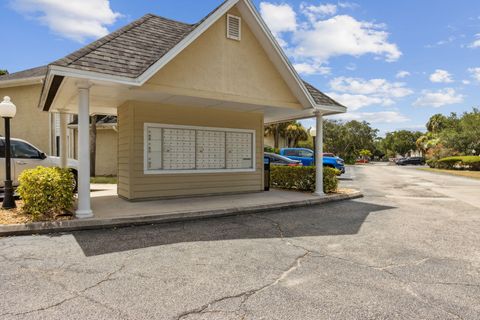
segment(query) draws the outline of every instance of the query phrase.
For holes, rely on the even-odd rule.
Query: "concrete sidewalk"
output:
[[[49,222],[38,222],[25,224],[9,225],[0,226],[0,236],[21,235],[39,233],[49,233],[71,231],[87,229],[94,229],[160,223],[245,214],[274,210],[294,208],[362,197],[360,192],[354,191],[347,193],[329,195],[321,197],[306,193],[290,191],[274,190],[268,192],[215,196],[136,202],[130,202],[116,197],[116,186],[108,185],[92,185],[92,207],[96,217],[89,219]]]

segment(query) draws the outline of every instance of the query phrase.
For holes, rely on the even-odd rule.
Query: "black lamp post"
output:
[[[317,154],[316,145],[316,128],[312,128],[310,131],[310,135],[312,136],[313,142],[314,159],[314,164],[316,165]]]
[[[3,201],[2,208],[7,209],[11,209],[16,207],[11,177],[11,158],[10,135],[10,119],[14,117],[16,113],[16,107],[11,101],[9,96],[5,96],[3,101],[0,104],[0,116],[5,119],[5,165],[6,173],[5,171],[4,193],[4,197]]]

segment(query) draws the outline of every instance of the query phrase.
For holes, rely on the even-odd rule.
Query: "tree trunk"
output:
[[[96,174],[95,170],[96,166],[96,140],[97,130],[96,126],[97,120],[97,116],[95,115],[90,117],[91,124],[90,137],[90,176],[94,178]]]
[[[279,148],[279,137],[280,139],[279,125],[277,124],[275,125],[274,138],[274,148],[277,149]]]

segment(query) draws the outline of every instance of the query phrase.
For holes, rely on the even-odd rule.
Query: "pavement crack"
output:
[[[76,292],[67,289],[63,284],[51,280],[55,283],[59,285],[67,292],[73,296],[71,296],[53,304],[46,306],[18,313],[14,313],[10,312],[9,313],[1,314],[1,316],[9,315],[18,316],[30,314],[36,312],[40,312],[48,310],[59,306],[74,299],[82,297],[91,301],[93,300],[89,297],[82,295],[87,291],[92,289],[108,281],[111,281],[113,276],[117,273],[121,272],[125,267],[125,263],[120,266],[120,267],[113,271],[108,273],[104,278],[92,285],[81,290]],[[113,311],[113,309],[109,308],[108,309]]]
[[[246,291],[233,295],[225,296],[214,300],[198,308],[190,310],[186,312],[182,313],[176,317],[176,320],[181,320],[186,318],[192,315],[210,313],[214,312],[216,313],[220,312],[231,313],[239,313],[243,311],[243,315],[240,316],[244,319],[246,311],[242,310],[246,302],[254,295],[270,288],[277,285],[288,277],[294,271],[301,267],[302,261],[306,259],[311,253],[311,252],[307,250],[301,255],[296,257],[293,263],[276,278],[269,283],[258,288],[253,289]],[[242,299],[237,309],[233,311],[213,310],[207,310],[216,304],[230,299],[234,299],[236,298],[240,298]]]

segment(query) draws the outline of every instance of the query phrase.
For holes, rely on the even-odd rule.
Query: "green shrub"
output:
[[[72,206],[74,201],[73,181],[74,177],[70,170],[53,167],[49,168],[38,166],[37,168],[25,170],[20,174],[19,179],[20,185],[17,190],[24,203],[22,210],[32,215],[35,220],[42,215],[51,215],[61,213]]]
[[[275,188],[296,190],[301,191],[315,191],[315,167],[313,166],[272,166],[271,169],[271,186]],[[339,170],[332,168],[324,167],[324,193],[332,193],[337,191],[338,187],[338,180]]]
[[[443,169],[454,170],[467,170],[480,171],[480,156],[455,156],[451,157],[448,157],[437,160],[433,159],[428,160],[427,163],[431,168]]]
[[[437,165],[438,160],[434,159],[430,159],[426,161],[427,165],[431,168],[437,168],[438,163]]]

